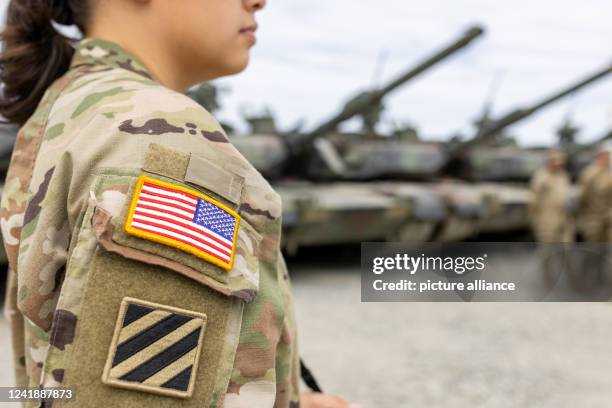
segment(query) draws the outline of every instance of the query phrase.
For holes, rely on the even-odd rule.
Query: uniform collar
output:
[[[148,78],[153,78],[147,67],[137,57],[114,42],[93,38],[86,38],[78,42],[71,64],[71,68],[83,65],[105,65],[117,68],[126,69]]]

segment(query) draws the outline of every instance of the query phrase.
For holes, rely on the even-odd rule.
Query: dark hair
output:
[[[0,35],[0,39],[3,43],[3,48],[0,54],[0,81],[3,85],[0,97],[0,114],[11,123],[22,124],[33,114],[48,87],[68,70],[74,51],[71,40],[56,30],[53,22],[64,25],[75,25],[84,33],[88,0],[11,0],[8,6],[5,29]]]

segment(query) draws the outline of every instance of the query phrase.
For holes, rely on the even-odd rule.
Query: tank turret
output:
[[[360,93],[348,100],[339,112],[319,125],[307,135],[311,139],[335,130],[339,124],[356,116],[368,115],[374,109],[378,109],[384,98],[392,92],[465,47],[484,34],[484,29],[478,26],[474,26],[469,29],[458,39],[434,54],[426,58],[421,62],[378,89],[365,91]]]
[[[478,129],[472,138],[466,141],[452,145],[449,149],[449,160],[443,171],[447,174],[473,180],[494,180],[525,181],[543,164],[546,149],[524,149],[514,146],[495,142],[504,139],[504,131],[513,125],[532,116],[537,112],[597,81],[612,73],[612,63],[588,76],[577,81],[537,101],[532,105],[514,110],[497,119],[488,118],[479,122]],[[566,143],[575,136],[576,130],[565,127],[561,135]]]
[[[335,132],[339,124],[354,117],[361,117],[367,132],[374,133],[374,127],[380,115],[384,98],[391,93],[442,61],[469,45],[476,39],[485,33],[482,27],[474,26],[465,32],[459,38],[379,88],[362,92],[351,98],[343,106],[339,112],[321,123],[309,132],[295,135],[288,135],[287,139],[290,156],[288,172],[316,179],[325,178],[338,178],[342,179],[351,178],[368,178],[369,170],[352,172],[338,155],[334,148],[325,137],[331,133]]]
[[[466,149],[494,136],[510,126],[531,116],[537,112],[589,85],[599,80],[612,73],[612,63],[590,75],[538,101],[532,105],[522,108],[517,109],[497,119],[488,121],[484,126],[480,126],[473,138],[461,145],[461,149]]]

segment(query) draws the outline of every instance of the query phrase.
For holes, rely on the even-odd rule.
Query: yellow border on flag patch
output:
[[[234,259],[237,243],[237,237],[240,220],[240,216],[233,210],[214,199],[205,195],[199,191],[159,180],[143,175],[138,178],[126,221],[124,227],[125,231],[131,235],[177,248],[194,255],[218,266],[228,271],[232,269],[234,263]],[[162,237],[152,233],[136,229],[131,226],[139,195],[145,182],[148,182],[155,185],[180,191],[193,195],[210,203],[222,209],[231,215],[236,219],[236,223],[232,243],[232,248],[229,263],[226,263],[210,255],[205,252],[183,243],[170,238]]]

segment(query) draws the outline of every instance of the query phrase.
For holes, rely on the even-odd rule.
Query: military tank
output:
[[[485,114],[476,122],[477,130],[474,136],[465,142],[457,138],[448,143],[430,143],[422,141],[412,129],[410,138],[395,137],[385,138],[363,137],[359,139],[348,140],[337,137],[343,154],[343,159],[353,178],[379,180],[385,178],[405,180],[428,180],[427,189],[441,194],[447,205],[447,215],[431,239],[444,241],[464,239],[478,232],[504,232],[528,227],[526,213],[530,195],[525,183],[538,168],[543,164],[547,148],[522,148],[504,132],[513,124],[527,119],[537,112],[609,74],[612,68],[608,66],[540,100],[532,105],[509,113],[496,120],[488,116],[490,109],[485,109]],[[390,184],[388,188],[394,189],[397,184]]]
[[[526,181],[542,163],[542,158],[547,148],[522,148],[510,137],[504,131],[516,123],[527,119],[539,111],[608,75],[612,72],[612,66],[607,66],[593,74],[550,95],[530,106],[515,110],[497,119],[493,119],[486,115],[477,121],[477,132],[465,142],[456,137],[447,143],[423,141],[417,134],[406,139],[393,135],[389,137],[371,137],[372,133],[364,133],[361,138],[334,135],[330,136],[341,152],[345,170],[342,174],[345,178],[365,180],[394,179],[429,180],[441,177],[450,177],[473,181]],[[321,177],[326,170],[319,170],[317,175]]]
[[[427,189],[441,195],[445,201],[446,217],[436,228],[430,240],[451,241],[464,239],[479,233],[497,233],[528,228],[527,207],[531,195],[524,184],[543,163],[547,148],[521,148],[504,132],[508,127],[520,121],[527,119],[540,110],[589,85],[608,75],[612,68],[608,66],[540,100],[528,107],[516,110],[496,120],[486,116],[479,120],[476,134],[466,142],[456,140],[448,144],[423,142],[411,132],[411,137],[374,138],[364,137],[357,141],[338,138],[345,165],[350,170],[343,173],[350,178],[376,180],[387,178],[409,180],[430,180]],[[397,188],[393,184],[385,187],[391,189]],[[460,182],[456,179],[466,180],[472,183]],[[373,134],[366,131],[365,135]]]
[[[476,134],[468,141],[451,146],[449,153],[450,158],[444,169],[447,174],[454,174],[462,178],[478,183],[477,185],[488,197],[489,207],[479,226],[479,230],[484,233],[504,232],[528,227],[527,209],[531,196],[526,184],[537,169],[543,166],[548,147],[522,148],[504,133],[510,126],[529,118],[537,112],[597,81],[612,73],[612,65],[608,65],[585,77],[543,98],[529,106],[515,110],[495,120],[487,117],[481,119]]]
[[[274,117],[268,110],[262,114],[245,117],[251,129],[249,136],[232,137],[232,142],[247,158],[274,186],[283,199],[283,244],[287,253],[294,254],[300,246],[325,245],[373,240],[396,240],[430,235],[436,223],[445,217],[441,198],[416,186],[412,189],[388,193],[369,183],[348,181],[339,181],[332,178],[320,179],[309,178],[294,167],[291,172],[287,170],[291,150],[280,137],[284,137],[276,130]],[[415,220],[409,229],[396,227],[404,224],[407,219]],[[333,150],[327,158],[328,164],[335,165]],[[418,205],[415,204],[414,196],[418,196]],[[342,162],[338,160],[337,165],[342,167]],[[297,132],[288,132],[292,135]]]
[[[341,155],[335,166],[344,179],[359,180],[420,180],[426,183],[418,185],[401,185],[396,182],[378,183],[373,189],[392,195],[407,190],[413,192],[418,189],[439,195],[444,203],[445,215],[428,239],[440,241],[462,240],[481,232],[492,233],[524,229],[528,226],[526,213],[530,195],[525,183],[543,163],[547,148],[522,148],[504,132],[508,127],[530,117],[538,111],[596,81],[610,73],[609,66],[525,108],[514,111],[496,120],[490,118],[488,108],[477,124],[477,131],[471,139],[464,141],[457,138],[448,143],[423,142],[414,128],[401,129],[389,137],[374,137],[372,121],[365,122],[364,131],[359,134],[328,133],[326,138]],[[309,171],[319,177],[329,177],[329,168],[315,164]]]
[[[419,184],[397,186],[372,183],[356,174],[333,141],[336,136],[343,140],[350,139],[351,135],[338,133],[336,129],[340,123],[357,116],[361,117],[371,137],[376,137],[374,127],[380,112],[384,98],[428,69],[467,46],[484,33],[481,27],[472,27],[458,39],[380,88],[362,92],[345,103],[340,111],[321,123],[309,132],[290,132],[282,135],[275,128],[273,118],[269,115],[247,118],[253,130],[249,136],[232,138],[233,144],[273,185],[283,198],[283,220],[285,247],[291,253],[301,246],[356,242],[371,240],[427,240],[447,215],[447,207],[441,195]]]
[[[484,33],[482,27],[474,26],[469,29],[455,41],[422,61],[382,87],[361,92],[349,99],[338,112],[316,126],[309,132],[292,131],[283,133],[277,130],[272,117],[268,111],[264,115],[247,117],[251,130],[247,136],[233,138],[233,143],[258,169],[267,179],[274,180],[291,177],[306,178],[310,180],[340,180],[345,179],[354,180],[363,179],[335,160],[328,148],[329,142],[337,132],[338,125],[345,121],[358,116],[362,118],[366,127],[372,127],[382,108],[384,98],[421,74],[467,46]],[[341,134],[342,139],[352,138],[350,134]],[[273,149],[272,156],[260,156]],[[361,133],[354,136],[360,137]]]
[[[521,148],[504,136],[504,131],[511,126],[532,116],[537,112],[595,82],[612,73],[612,63],[566,87],[545,97],[528,107],[516,109],[497,119],[484,118],[475,135],[469,140],[451,147],[449,162],[446,165],[445,172],[453,172],[463,178],[476,181],[527,181],[531,176],[543,163],[543,157],[547,149],[546,147],[534,148]]]

